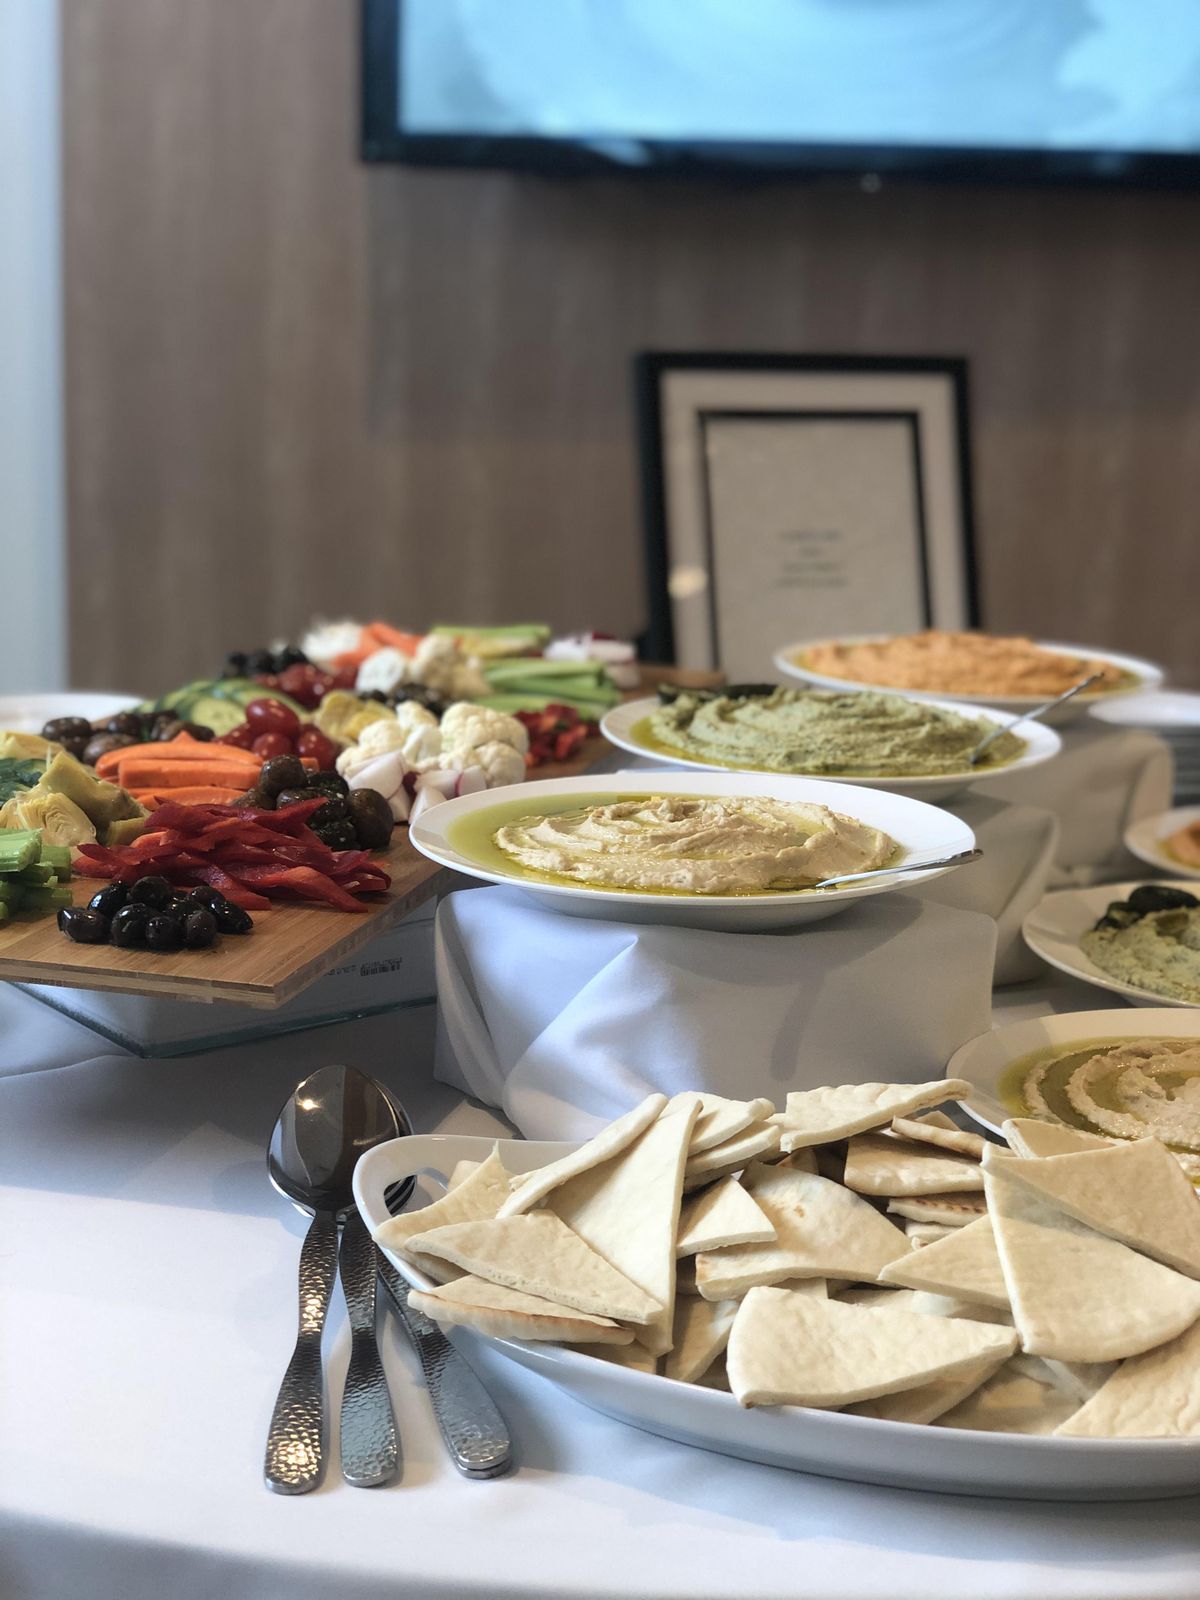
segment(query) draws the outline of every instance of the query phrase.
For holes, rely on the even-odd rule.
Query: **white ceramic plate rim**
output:
[[[1019,737],[1026,741],[1027,748],[1021,756],[1004,766],[984,769],[970,768],[936,775],[866,774],[845,775],[811,774],[820,781],[863,786],[893,785],[907,789],[945,789],[949,784],[965,785],[1002,778],[1052,759],[1061,751],[1061,737],[1051,728],[1036,721],[1017,727],[1014,719],[992,709],[940,699],[928,699],[919,703],[961,715],[988,720],[999,727],[1013,726]],[[805,774],[775,774],[768,769],[741,767],[664,752],[639,744],[631,732],[636,724],[658,708],[659,702],[654,696],[612,707],[600,721],[600,730],[609,742],[628,753],[695,770],[718,772],[734,771],[760,773],[765,776],[809,776]],[[899,693],[898,698],[914,698]]]
[[[0,730],[38,733],[45,722],[63,716],[81,716],[91,721],[103,716],[130,709],[141,703],[140,697],[118,692],[64,690],[31,692],[27,694],[7,693],[0,695]]]
[[[670,793],[754,796],[819,803],[886,831],[905,848],[905,860],[916,851],[937,859],[971,849],[975,843],[973,831],[953,815],[926,802],[880,790],[794,776],[730,772],[702,774],[661,769],[531,781],[450,799],[426,811],[410,827],[409,838],[416,849],[441,865],[476,878],[549,896],[585,899],[617,905],[663,905],[663,895],[546,883],[480,864],[458,852],[448,840],[448,830],[463,816],[526,795],[532,811],[542,796]],[[743,907],[812,904],[815,898],[835,894],[839,903],[930,881],[953,869],[932,867],[927,871],[910,871],[824,891],[776,891],[734,896],[673,894],[668,898],[674,907]],[[903,837],[905,816],[924,824],[930,836],[915,841]]]
[[[1084,920],[1080,928],[1081,935],[1102,913],[1109,902],[1125,899],[1132,890],[1143,885],[1144,880],[1133,880],[1120,883],[1095,885],[1088,888],[1053,891],[1042,899],[1025,918],[1022,924],[1022,936],[1031,950],[1056,969],[1101,988],[1139,1000],[1149,1000],[1155,1008],[1199,1010],[1193,1003],[1168,997],[1109,976],[1093,964],[1081,949],[1063,952],[1047,941],[1074,942],[1076,937],[1067,926],[1047,922],[1048,915],[1077,908]],[[1194,880],[1154,880],[1159,885],[1194,892]]]
[[[1046,1046],[1069,1045],[1078,1041],[1102,1038],[1116,1043],[1141,1037],[1200,1037],[1200,1016],[1195,1015],[1195,1008],[1147,1008],[1139,1011],[1125,1007],[1078,1012],[1056,1013],[1003,1026],[977,1036],[960,1046],[947,1065],[946,1077],[968,1080],[974,1092],[957,1102],[979,1125],[999,1135],[1001,1121],[1020,1114],[1005,1108],[997,1093],[998,1080],[1012,1063]]]
[[[436,1175],[444,1183],[457,1160],[484,1160],[496,1146],[508,1170],[520,1173],[557,1159],[578,1147],[576,1142],[497,1140],[487,1137],[437,1134],[408,1136],[377,1147],[359,1159],[353,1178],[354,1199],[369,1230],[377,1229],[389,1216],[382,1195],[388,1184],[410,1173]],[[599,1364],[614,1387],[637,1390],[640,1384],[671,1385],[680,1391],[680,1398],[721,1413],[738,1404],[731,1394],[669,1379],[662,1375],[635,1372],[550,1342],[532,1343],[488,1336],[488,1341],[503,1351],[536,1352],[542,1359],[539,1369],[554,1382],[554,1370],[587,1372]],[[1200,1441],[1189,1439],[1073,1439],[956,1429],[952,1432],[999,1451],[1021,1456],[1031,1448],[1068,1462],[1085,1460],[1101,1453],[1139,1453],[1147,1449],[1164,1455],[1196,1453],[1200,1458]],[[828,1421],[836,1428],[857,1429],[865,1444],[873,1437],[884,1452],[890,1447],[919,1449],[936,1431],[927,1425],[868,1418],[821,1409],[789,1406],[763,1409],[769,1414]],[[396,1253],[381,1247],[385,1256],[411,1286],[425,1291],[435,1284]],[[396,1159],[411,1151],[410,1160]]]
[[[1057,654],[1080,656],[1101,660],[1137,677],[1140,681],[1126,689],[1079,694],[1070,704],[1080,709],[1119,701],[1128,696],[1161,688],[1165,674],[1156,664],[1135,656],[1083,646],[1039,640],[1034,642],[1042,649]],[[833,643],[852,645],[881,642],[894,635],[877,633],[805,640],[783,647],[773,658],[776,668],[790,677],[827,687],[888,692],[888,686],[822,675],[797,665],[792,658],[820,644]],[[1049,697],[1002,694],[987,695],[960,693],[954,699],[962,705],[985,707],[1010,706],[1029,711],[1044,702]],[[914,699],[929,701],[939,697],[942,692],[909,690],[899,691]]]
[[[1191,868],[1168,854],[1163,846],[1167,837],[1182,828],[1200,820],[1200,805],[1177,808],[1142,819],[1130,826],[1124,834],[1125,846],[1137,857],[1151,866],[1179,878],[1200,879],[1200,868]]]

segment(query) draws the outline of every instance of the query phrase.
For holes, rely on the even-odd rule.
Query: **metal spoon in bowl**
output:
[[[1000,735],[1022,722],[1036,720],[1090,687],[1101,679],[1104,674],[1097,672],[1080,681],[1063,693],[1029,712],[1014,718],[1008,724],[999,724],[973,749],[968,758],[968,764],[973,767],[978,764],[984,752]]]
[[[897,874],[960,866],[981,858],[983,851],[977,847],[943,858],[902,863],[898,865],[831,877],[817,881],[809,887],[814,890],[819,890],[847,883]]]
[[[380,1086],[352,1068],[338,1065],[322,1068],[299,1084],[278,1116],[268,1148],[268,1177],[274,1188],[314,1218],[302,1246],[299,1274],[299,1330],[295,1348],[282,1383],[269,1429],[264,1468],[266,1485],[279,1494],[305,1494],[319,1485],[324,1469],[325,1431],[321,1338],[338,1265],[338,1228],[344,1223],[340,1262],[352,1329],[352,1352],[345,1386],[342,1416],[342,1464],[347,1481],[364,1488],[389,1481],[398,1469],[399,1449],[393,1413],[375,1338],[375,1247],[353,1203],[351,1182],[354,1166],[364,1151],[410,1130]]]

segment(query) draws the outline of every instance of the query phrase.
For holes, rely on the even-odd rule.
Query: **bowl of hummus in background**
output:
[[[948,700],[1020,714],[1034,709],[1094,672],[1104,671],[1106,681],[1073,698],[1046,719],[1060,726],[1076,718],[1089,708],[1121,696],[1158,690],[1165,676],[1159,667],[1143,659],[1106,650],[970,631],[957,632],[932,629],[910,634],[878,634],[805,641],[785,647],[774,656],[774,665],[786,676],[824,687],[857,690],[890,690],[918,700]]]
[[[1124,1008],[1056,1014],[995,1029],[962,1045],[948,1063],[946,1077],[967,1080],[973,1090],[959,1103],[978,1124],[998,1135],[1006,1118],[1027,1117],[1070,1128],[1100,1141],[1157,1137],[1169,1146],[1193,1180],[1200,1176],[1200,1014],[1192,1010],[1133,1011]]]
[[[1048,964],[1074,977],[1121,996],[1138,1007],[1200,1007],[1200,913],[1181,908],[1156,910],[1131,920],[1128,930],[1098,930],[1097,925],[1113,907],[1125,903],[1137,890],[1175,890],[1194,899],[1195,882],[1158,880],[1151,884],[1132,882],[1099,885],[1088,889],[1055,891],[1045,896],[1024,919],[1021,931],[1027,945]]]
[[[624,751],[669,765],[709,771],[759,772],[807,776],[825,781],[877,788],[937,803],[969,787],[1041,764],[1061,751],[1059,735],[1039,722],[1016,723],[986,708],[875,691],[830,691],[781,685],[770,696],[682,691],[665,705],[653,697],[628,702],[607,712],[599,725],[606,739]],[[997,726],[1005,730],[977,768],[966,765],[966,757]]]
[[[974,833],[956,817],[924,802],[878,790],[788,776],[663,770],[526,781],[523,785],[458,797],[426,811],[409,829],[413,846],[440,864],[486,882],[516,887],[546,908],[574,916],[736,931],[794,927],[825,918],[869,896],[923,884],[949,868],[889,873],[885,867],[939,861],[974,848]],[[794,806],[802,824],[811,813],[812,835],[826,831],[810,870],[824,872],[872,871],[873,876],[828,889],[762,887],[761,851],[751,832],[761,823],[770,849],[772,831],[782,826],[778,810]],[[590,861],[610,862],[609,882],[574,880],[545,866],[560,849],[579,849],[586,871]],[[784,878],[796,872],[795,840],[782,839]],[[680,859],[699,863],[694,882],[669,868]],[[727,853],[735,868],[725,886],[714,873]],[[646,863],[644,888],[638,884],[638,851]],[[729,825],[727,851],[719,830]],[[495,842],[503,830],[507,850]]]

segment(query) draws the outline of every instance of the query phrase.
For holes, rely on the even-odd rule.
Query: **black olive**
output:
[[[198,905],[206,909],[214,910],[228,903],[220,891],[209,885],[198,885],[189,890],[189,897],[194,905]]]
[[[84,747],[82,758],[86,764],[94,767],[102,756],[113,750],[130,746],[136,741],[128,735],[105,732],[93,734]]]
[[[1189,892],[1164,885],[1148,884],[1137,887],[1129,894],[1127,905],[1140,916],[1159,911],[1181,907],[1193,908],[1200,904],[1196,897]]]
[[[92,896],[88,903],[88,909],[94,910],[111,919],[128,901],[128,885],[118,882],[107,885]]]
[[[218,929],[223,933],[242,934],[250,932],[253,927],[252,919],[247,911],[231,902],[225,902],[222,906],[211,908]]]
[[[303,788],[289,788],[280,792],[275,798],[275,807],[277,811],[285,810],[290,806],[320,798],[320,792]]]
[[[129,711],[117,712],[103,723],[103,730],[111,733],[126,736],[136,742],[142,742],[144,730],[144,720],[140,714]]]
[[[158,909],[164,914],[180,917],[185,916],[195,909],[195,904],[188,891],[174,891],[164,906]]]
[[[85,719],[77,717],[64,717],[49,720],[43,725],[41,736],[49,741],[62,743],[69,739],[81,739],[85,741],[91,737],[93,730],[90,723]]]
[[[394,824],[394,819],[388,802],[379,792],[367,788],[354,791],[349,802],[358,842],[361,848],[374,850],[386,848],[389,843]]]
[[[358,848],[358,836],[353,821],[348,817],[314,829],[316,836],[332,850],[340,851]]]
[[[316,832],[331,825],[351,819],[352,815],[348,798],[332,793],[308,819],[308,825]],[[308,798],[317,798],[319,794],[310,794]]]
[[[151,913],[147,905],[135,903],[128,903],[117,911],[111,919],[110,936],[113,944],[122,948],[137,948],[144,945],[146,929]]]
[[[247,663],[247,656],[245,652],[239,651],[233,651],[227,655],[223,673],[223,677],[240,677],[245,675]]]
[[[174,892],[173,888],[166,878],[158,875],[148,875],[134,882],[129,891],[129,902],[151,907],[156,910],[163,908],[168,904]]]
[[[89,740],[82,737],[60,739],[63,749],[77,761],[83,761],[85,751]]]
[[[1123,929],[1132,926],[1139,918],[1139,914],[1126,902],[1111,902],[1107,908],[1104,914],[1093,927],[1097,928],[1102,927],[1118,929]]]
[[[183,934],[185,946],[190,949],[201,949],[211,947],[217,935],[217,921],[211,910],[194,905],[183,921]]]
[[[308,776],[307,787],[310,792],[308,797],[312,798],[314,793],[323,791],[332,795],[349,795],[349,785],[345,778],[334,770],[315,772]]]
[[[266,794],[257,784],[230,803],[237,808],[252,808],[268,810],[276,809],[275,796]]]
[[[270,651],[259,649],[248,654],[245,663],[245,671],[250,676],[267,675],[273,673],[273,657]]]
[[[70,907],[61,909],[58,919],[58,926],[72,941],[87,944],[97,944],[107,942],[109,935],[109,919],[96,910],[85,907]]]
[[[307,773],[299,757],[292,755],[281,755],[269,759],[264,763],[259,775],[257,786],[263,793],[273,797],[288,789],[302,788],[306,786]]]
[[[170,952],[182,947],[184,939],[184,931],[181,921],[174,917],[162,914],[154,914],[148,920],[145,927],[145,941],[148,948],[161,952]]]
[[[214,740],[216,731],[204,724],[187,721],[182,724],[181,730],[197,741],[206,742]]]
[[[309,659],[303,651],[297,647],[288,645],[284,647],[274,654],[274,673],[280,673],[293,665],[309,665]]]
[[[152,734],[152,740],[156,742],[165,742],[172,739],[185,730],[185,722],[177,717],[171,716],[168,720],[156,721]]]

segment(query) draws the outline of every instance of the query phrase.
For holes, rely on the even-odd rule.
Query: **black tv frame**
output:
[[[400,18],[404,0],[361,0],[361,154],[364,162],[509,170],[563,176],[655,176],[738,179],[841,179],[872,190],[893,179],[1037,185],[1083,185],[1110,188],[1174,190],[1200,189],[1200,154],[947,147],[726,143],[719,141],[640,141],[647,158],[643,163],[622,162],[580,144],[538,137],[499,137],[474,134],[404,134],[397,125]]]

